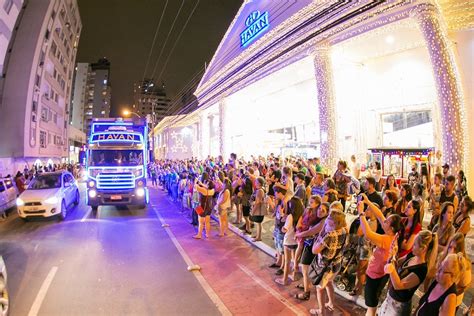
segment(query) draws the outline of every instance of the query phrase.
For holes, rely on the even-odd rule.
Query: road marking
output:
[[[34,316],[38,315],[39,310],[50,286],[58,269],[59,268],[55,266],[53,267],[52,267],[49,273],[43,283],[28,314],[28,316]]]
[[[92,211],[92,209],[90,206],[88,210],[82,219],[81,218],[81,222],[85,222],[88,218],[90,215]]]
[[[304,315],[305,313],[296,306],[289,301],[279,293],[271,287],[265,283],[262,279],[257,276],[245,266],[238,264],[237,264],[240,269],[249,276],[249,277],[263,288],[278,300],[281,302],[291,310],[297,315]]]
[[[194,271],[192,272],[206,293],[216,306],[222,315],[232,315],[232,314],[209,284],[205,279],[202,274],[198,271]],[[175,246],[187,265],[190,266],[195,265],[180,244],[171,230],[167,227],[164,227],[165,230]],[[153,208],[154,211],[159,220],[162,224],[166,224],[164,220],[159,213],[157,209]]]

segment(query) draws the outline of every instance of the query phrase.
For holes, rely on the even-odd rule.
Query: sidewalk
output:
[[[161,189],[151,188],[150,204],[156,213],[160,215],[167,224],[181,246],[193,262],[201,267],[201,274],[233,315],[309,315],[309,309],[315,306],[316,298],[313,290],[310,301],[299,301],[294,298],[294,294],[300,292],[295,288],[296,282],[285,287],[277,285],[274,281],[274,270],[266,267],[274,261],[270,256],[255,247],[251,247],[239,237],[232,233],[223,238],[214,237],[209,240],[195,240],[191,238],[197,230],[186,222],[188,211],[182,211],[179,203],[173,203]],[[366,312],[361,308],[344,299],[336,297],[337,311],[326,315],[362,315]],[[212,224],[213,233],[217,234],[216,222]]]

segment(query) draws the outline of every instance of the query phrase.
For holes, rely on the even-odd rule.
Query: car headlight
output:
[[[57,204],[59,200],[58,199],[56,196],[52,196],[54,197],[51,197],[45,200],[44,203],[47,204]]]
[[[24,201],[20,198],[17,198],[16,201],[16,205],[19,206],[23,206],[25,205]]]
[[[143,197],[145,193],[145,190],[142,188],[137,188],[136,191],[136,195],[139,197]]]
[[[97,192],[94,190],[89,190],[88,194],[90,198],[95,198],[97,196]]]

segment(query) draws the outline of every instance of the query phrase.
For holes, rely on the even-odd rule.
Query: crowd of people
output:
[[[262,240],[262,223],[265,217],[272,217],[274,221],[273,239],[277,255],[269,267],[275,269],[275,282],[285,287],[295,282],[300,292],[295,295],[296,300],[310,300],[313,288],[316,295],[315,306],[309,313],[319,315],[336,308],[334,297],[334,283],[347,261],[348,249],[354,249],[354,283],[348,287],[352,296],[363,295],[368,315],[454,315],[462,303],[464,294],[471,284],[471,262],[465,251],[465,236],[470,232],[473,203],[467,192],[466,179],[462,170],[452,175],[448,164],[443,165],[441,173],[436,165],[428,174],[415,163],[406,181],[401,183],[392,175],[383,178],[379,162],[374,162],[364,170],[352,155],[350,164],[339,160],[335,173],[329,174],[318,158],[310,159],[291,157],[283,159],[277,156],[253,157],[249,162],[232,154],[227,162],[221,157],[202,160],[162,160],[151,163],[148,169],[153,186],[161,185],[174,200],[181,203],[193,213],[193,224],[199,227],[195,239],[211,238],[210,216],[214,211],[220,222],[218,237],[226,237],[228,226],[228,214],[235,212],[235,222],[245,234],[251,234],[254,241]],[[359,216],[348,216],[349,212]]]

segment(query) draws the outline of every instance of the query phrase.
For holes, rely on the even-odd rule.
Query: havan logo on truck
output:
[[[245,22],[247,27],[240,35],[241,48],[247,46],[269,28],[269,16],[268,12],[260,13],[260,11],[254,11],[250,13]]]
[[[124,141],[139,142],[141,141],[140,137],[141,136],[136,134],[120,133],[99,133],[101,134],[96,134],[92,135],[91,140],[91,142],[113,141]]]

